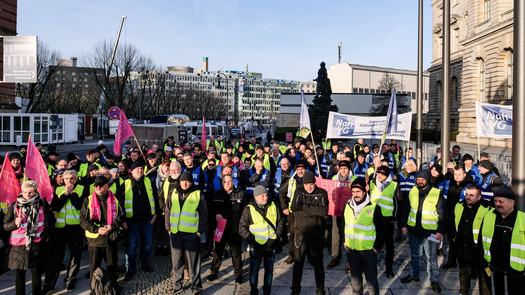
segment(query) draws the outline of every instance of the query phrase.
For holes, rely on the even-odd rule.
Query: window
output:
[[[76,72],[74,71],[72,71],[72,76],[75,76],[76,74]]]
[[[484,0],[484,21],[488,21],[490,18],[490,0]]]
[[[459,51],[459,28],[454,30],[454,51]]]
[[[479,68],[479,101],[482,102],[484,101],[485,95],[485,62],[482,60],[481,60]]]
[[[436,109],[441,110],[442,106],[442,93],[443,95],[442,88],[442,84],[439,80],[436,84],[437,98],[438,98],[437,101]]]
[[[458,81],[456,77],[453,77],[451,80],[450,87],[451,110],[456,110],[458,107],[459,98],[458,87]]]
[[[510,53],[507,60],[507,98],[508,100],[512,100],[513,98],[513,53]]]

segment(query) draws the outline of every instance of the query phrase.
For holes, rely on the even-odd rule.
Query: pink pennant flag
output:
[[[9,153],[7,153],[4,160],[0,174],[0,191],[2,192],[0,195],[0,202],[8,204],[15,202],[18,196],[21,192],[20,183],[16,176],[9,160]]]
[[[222,218],[218,220],[218,221],[213,240],[217,242],[220,242],[222,237],[223,237],[224,232],[227,221],[226,219]]]
[[[202,150],[206,151],[207,154],[207,135],[205,122],[205,118],[203,116],[203,126],[201,138],[202,148]]]
[[[33,180],[38,183],[38,192],[40,192],[41,198],[45,200],[50,203],[52,199],[53,195],[53,188],[51,184],[46,165],[44,161],[40,152],[32,142],[29,137],[28,143],[25,175],[29,178]]]
[[[122,141],[123,141],[134,135],[134,133],[125,114],[123,110],[122,109],[122,113],[120,117],[119,124],[115,137],[115,142],[113,148],[115,155],[120,155],[121,153],[121,145]]]

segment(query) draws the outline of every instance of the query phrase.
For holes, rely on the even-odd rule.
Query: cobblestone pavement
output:
[[[426,264],[423,259],[421,282],[408,284],[401,283],[400,278],[408,274],[410,257],[409,245],[407,241],[396,242],[396,250],[394,268],[396,275],[395,279],[388,279],[384,273],[384,249],[380,253],[378,259],[378,266],[380,294],[400,295],[409,294],[435,294],[431,291],[426,270]],[[123,294],[150,294],[154,295],[167,294],[172,294],[172,282],[170,278],[171,264],[170,256],[152,256],[152,265],[155,271],[150,274],[139,269],[134,278],[128,282],[123,280],[123,273],[119,281],[123,288]],[[211,283],[205,281],[210,272],[211,259],[203,261],[201,275],[203,282],[203,294],[222,294],[226,295],[241,294],[249,294],[248,274],[249,270],[249,253],[244,251],[243,256],[243,284],[239,285],[234,284],[233,268],[230,256],[223,261],[218,279]],[[286,256],[287,248],[286,246],[284,252],[277,255],[274,270],[274,276],[272,290],[272,294],[289,294],[292,278],[292,266],[284,263]],[[331,270],[325,269],[326,278],[325,283],[327,294],[352,294],[350,279],[345,272],[346,264],[343,263]],[[443,290],[441,294],[459,294],[458,269],[440,270],[440,283]],[[84,250],[81,269],[78,279],[76,290],[72,294],[89,294],[89,283],[85,276],[89,269],[89,254]],[[313,271],[313,267],[306,262],[305,264],[302,284],[303,294],[315,294],[316,289]],[[0,275],[0,294],[14,294],[14,274],[12,270]],[[65,286],[63,282],[64,273],[63,271],[56,285],[56,294],[65,294]],[[124,265],[124,248],[119,247],[119,265]],[[331,259],[329,253],[325,248],[324,253],[324,266],[328,265]],[[28,271],[27,276],[26,294],[30,294],[30,275]],[[259,289],[262,294],[262,269],[259,278]],[[184,294],[191,294],[191,290],[186,287]],[[443,264],[443,257],[439,257],[438,264]],[[471,294],[480,294],[477,290]]]

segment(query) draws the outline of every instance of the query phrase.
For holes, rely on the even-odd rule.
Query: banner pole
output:
[[[319,175],[321,178],[321,167],[320,167],[316,151],[314,151],[315,156],[317,165],[319,171]],[[315,143],[312,132],[310,130],[311,140],[312,138],[312,143],[314,147],[315,150],[316,148]],[[315,171],[313,171],[314,173],[315,175]]]
[[[135,141],[137,144],[137,146],[144,160],[146,161],[146,159],[143,153],[139,143],[134,133],[133,136],[135,140]]]

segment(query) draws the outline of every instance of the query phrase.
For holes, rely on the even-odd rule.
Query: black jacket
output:
[[[125,218],[129,221],[141,222],[153,218],[153,215],[151,213],[151,209],[148,196],[144,179],[144,176],[143,176],[137,180],[130,176],[128,180],[131,181],[132,186],[133,198],[133,206],[132,208],[133,216],[129,218]],[[158,200],[158,196],[157,189],[155,183],[151,183],[152,192],[155,205],[155,214],[159,214],[161,212]]]
[[[211,205],[209,209],[211,218],[210,223],[211,227],[216,229],[217,222],[215,216],[220,213],[227,221],[225,230],[224,235],[233,234],[238,234],[239,224],[241,217],[242,213],[247,202],[244,192],[234,188],[234,190],[229,194],[223,189],[216,191],[213,197]]]
[[[287,210],[289,207],[290,198],[288,196],[288,190],[290,182],[290,178],[288,178],[286,182],[287,183],[282,183],[279,190],[279,199],[281,206],[282,210]],[[297,175],[294,176],[296,184],[296,193],[299,188],[303,187],[303,179]]]
[[[428,237],[432,234],[437,232],[442,234],[446,233],[447,219],[447,210],[444,197],[440,191],[440,193],[438,201],[436,205],[436,209],[439,217],[438,222],[438,226],[437,230],[427,230],[422,228],[421,221],[423,203],[432,188],[429,184],[424,189],[420,189],[416,186],[419,191],[419,200],[418,209],[416,217],[416,226],[409,226],[408,230],[417,237],[422,239]],[[404,205],[403,216],[401,220],[403,227],[407,227],[407,222],[409,214],[410,208],[410,202],[408,199],[404,201]]]
[[[244,239],[254,248],[260,250],[269,251],[274,249],[275,242],[276,240],[271,239],[267,241],[264,245],[257,243],[253,234],[249,231],[249,227],[253,222],[250,209],[249,207],[245,207],[242,214],[239,224],[239,235]],[[282,217],[276,205],[277,213],[276,225],[275,225],[277,232],[276,232],[279,237],[283,236],[284,229],[284,225]],[[255,199],[252,199],[248,205],[252,205],[262,216],[266,216],[267,210],[271,202],[270,200],[264,207],[262,210],[256,203]]]
[[[45,217],[45,227],[41,235],[41,241],[37,243],[33,242],[29,251],[27,250],[25,245],[15,246],[11,246],[8,263],[9,268],[13,270],[25,270],[32,267],[41,266],[45,263],[46,253],[46,243],[51,235],[53,234],[55,222],[55,217],[50,207],[47,202],[41,199],[40,202],[43,208]],[[11,232],[17,229],[14,221],[17,216],[16,207],[17,209],[16,202],[14,202],[9,207],[4,219],[3,227],[6,232]]]
[[[454,179],[450,180],[449,188],[446,203],[447,204],[448,218],[449,220],[454,218],[454,210],[457,203],[459,203],[461,193],[465,187],[472,183],[473,179],[471,175],[467,173],[466,177],[462,182],[458,184]]]
[[[95,220],[91,219],[89,204],[89,198],[85,198],[80,212],[80,226],[86,231],[93,233],[97,233],[99,228],[104,226],[108,224],[107,219],[107,194],[101,197],[95,194],[99,201],[100,205],[100,220]],[[117,232],[120,226],[122,225],[124,218],[123,204],[119,202],[117,209],[117,215],[114,221],[111,225],[112,230],[109,234],[105,235],[99,235],[96,239],[87,238],[88,245],[92,247],[104,247],[108,245],[110,238],[114,240]]]
[[[53,198],[51,202],[51,208],[54,212],[58,212],[62,210],[63,206],[64,207],[68,200],[70,200],[72,204],[77,210],[81,210],[84,199],[86,197],[89,195],[89,187],[84,187],[81,195],[78,195],[74,190],[71,194],[67,195],[65,193],[59,198],[55,191]],[[76,189],[78,185],[76,184],[73,189]]]
[[[478,265],[483,256],[482,243],[476,243],[474,242],[472,229],[474,220],[482,202],[480,201],[476,203],[470,208],[464,201],[460,203],[460,206],[463,206],[463,212],[458,225],[458,229],[456,234],[454,238],[456,243],[457,255],[461,264],[464,262],[469,264]]]
[[[328,198],[326,190],[316,187],[312,193],[308,193],[303,186],[296,189],[293,200],[291,205],[291,209],[294,215],[294,226],[295,234],[305,236],[306,238],[311,237],[320,238],[324,237],[324,231],[326,227],[326,217],[328,214]]]

